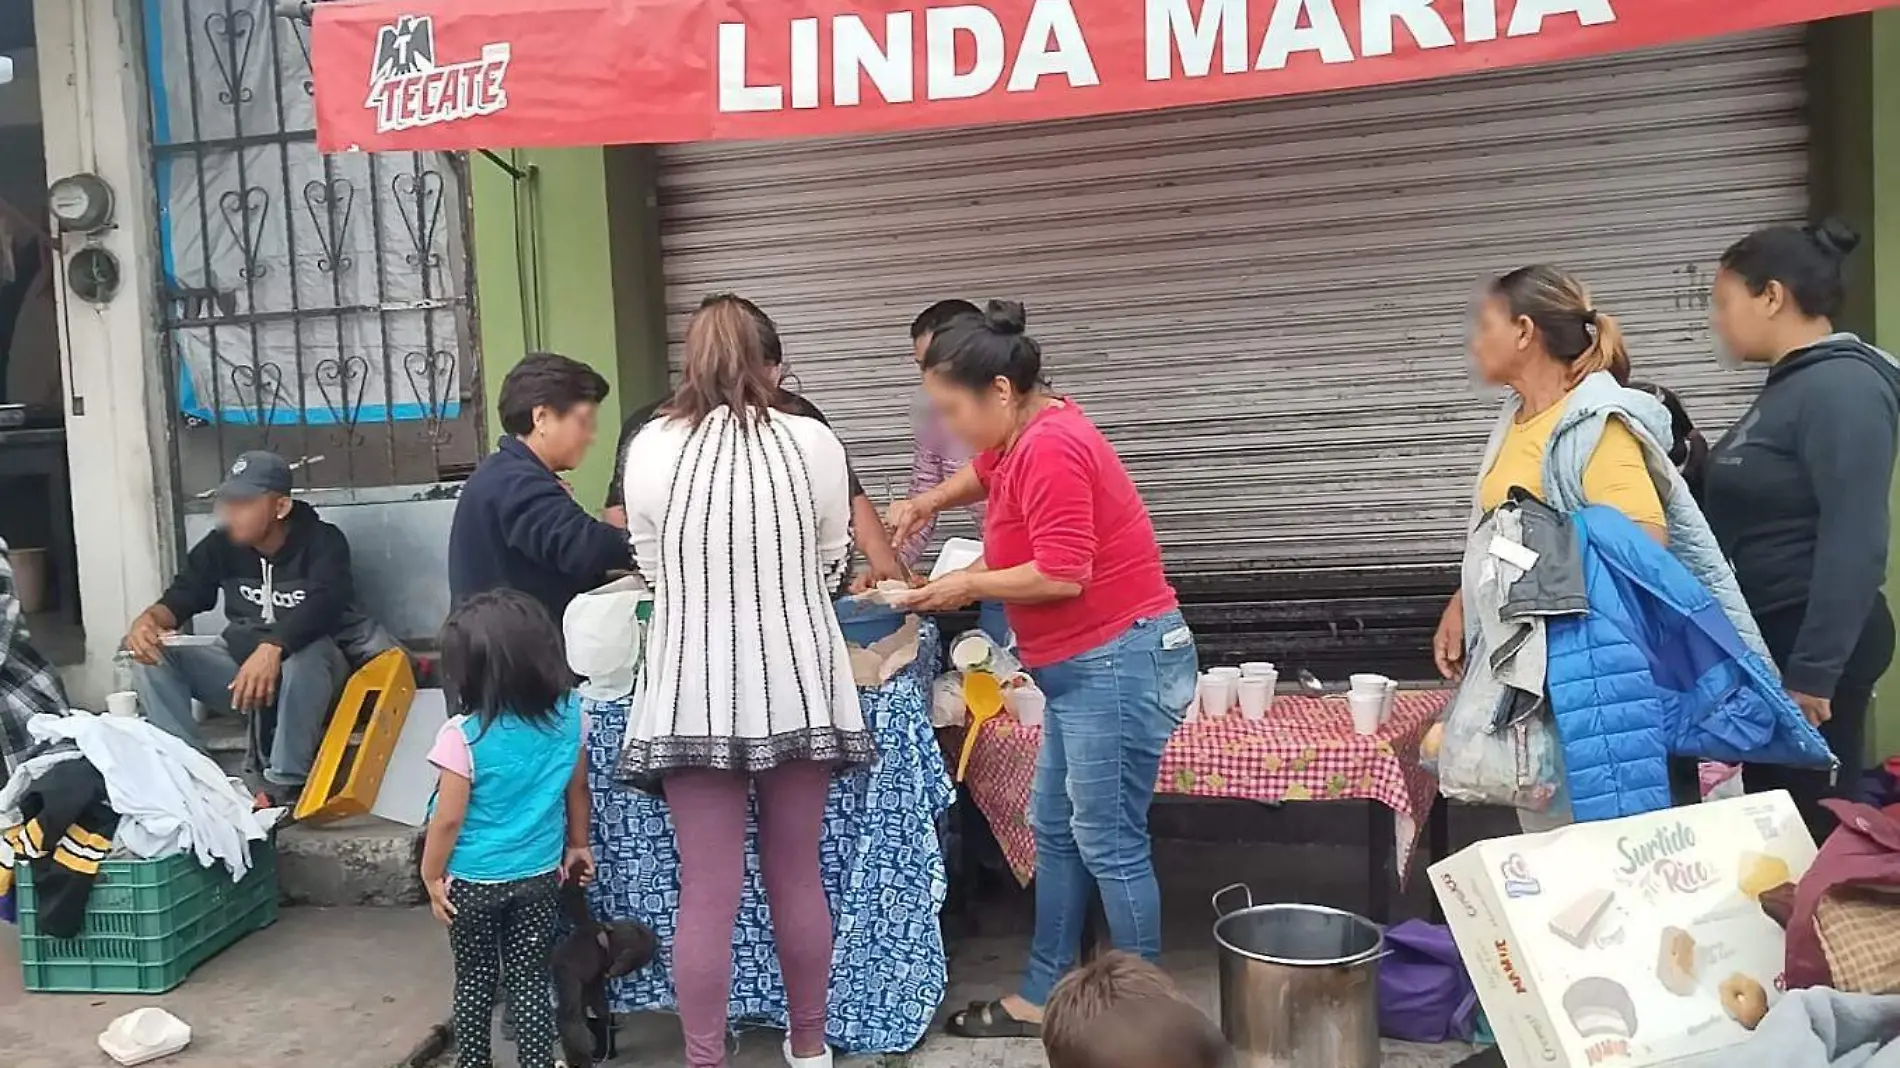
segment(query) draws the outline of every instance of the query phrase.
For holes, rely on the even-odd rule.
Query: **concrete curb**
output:
[[[393,1068],[424,1068],[440,1058],[450,1047],[453,1035],[452,1025],[446,1021],[431,1026],[426,1036],[404,1057],[396,1062]]]
[[[422,831],[374,820],[337,826],[295,825],[277,835],[280,893],[290,903],[320,906],[417,906],[427,900],[418,875]]]

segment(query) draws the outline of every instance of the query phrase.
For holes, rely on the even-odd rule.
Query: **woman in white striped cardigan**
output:
[[[680,386],[659,413],[628,445],[623,466],[626,506],[635,562],[654,592],[654,610],[618,776],[636,788],[663,790],[676,825],[681,856],[681,907],[673,964],[690,1068],[723,1068],[733,923],[742,889],[748,795],[755,786],[759,796],[760,857],[790,1009],[786,1057],[795,1068],[829,1064],[824,1038],[832,927],[819,869],[819,837],[831,777],[837,769],[875,759],[832,600],[847,570],[851,542],[849,478],[843,446],[822,422],[773,410],[778,384],[762,350],[759,309],[738,297],[709,297],[688,326]]]

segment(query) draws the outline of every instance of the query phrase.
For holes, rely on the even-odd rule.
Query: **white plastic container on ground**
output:
[[[118,1064],[128,1066],[143,1064],[176,1054],[188,1046],[191,1039],[191,1027],[162,1008],[144,1007],[116,1018],[98,1038],[99,1047]]]

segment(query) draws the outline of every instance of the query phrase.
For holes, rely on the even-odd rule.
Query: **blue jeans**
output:
[[[335,706],[352,672],[345,656],[335,641],[324,637],[283,658],[274,708],[249,713],[250,749],[266,782],[289,786],[306,782]],[[140,706],[151,723],[195,747],[204,748],[190,709],[194,698],[218,712],[231,714],[229,688],[240,667],[222,641],[212,646],[166,646],[157,665],[133,664],[133,687],[139,695]]]
[[[1010,632],[1002,602],[984,601],[978,605],[978,627],[986,634],[1001,648],[1009,648],[1012,644],[1009,639]]]
[[[1021,996],[1033,1005],[1043,1005],[1056,981],[1077,959],[1091,888],[1099,888],[1114,946],[1152,960],[1159,956],[1161,911],[1150,846],[1148,815],[1162,753],[1193,695],[1197,676],[1197,654],[1192,636],[1178,611],[1139,621],[1107,643],[1062,662],[1030,671],[1048,701],[1029,817],[1037,846],[1035,930]]]

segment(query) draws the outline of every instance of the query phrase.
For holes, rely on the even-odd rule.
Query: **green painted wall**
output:
[[[1842,325],[1900,353],[1900,11],[1887,11],[1815,24],[1811,29],[1810,102],[1813,207],[1816,215],[1830,214],[1843,218],[1863,234],[1865,244],[1850,266],[1850,303]],[[1876,702],[1869,757],[1878,758],[1900,753],[1900,671],[1890,669]],[[1888,596],[1900,610],[1900,525],[1896,525],[1889,556]],[[1890,489],[1895,516],[1900,518],[1900,483]]]
[[[517,189],[514,180],[494,162],[475,153],[469,162],[472,240],[479,336],[487,425],[495,437],[502,433],[494,410],[504,373],[526,352],[534,348],[537,332],[528,325],[522,264],[526,250],[518,243],[516,226],[525,216],[526,191]],[[517,153],[503,153],[513,166]],[[493,448],[492,437],[483,448]]]
[[[612,146],[605,151],[608,223],[612,246],[620,378],[616,388],[622,390],[629,410],[662,395],[668,388],[667,337],[660,225],[656,196],[658,163],[652,146]]]
[[[1872,241],[1864,263],[1868,269],[1866,289],[1869,295],[1867,328],[1873,339],[1891,352],[1900,353],[1900,10],[1889,9],[1870,16],[1869,179],[1873,205],[1866,231]],[[1900,754],[1900,672],[1890,670],[1876,705],[1877,722],[1872,733],[1874,759]],[[1900,603],[1900,527],[1896,527],[1889,553],[1889,597]],[[1898,480],[1892,499],[1892,514],[1900,517],[1900,484]]]
[[[1870,186],[1875,190],[1876,208],[1870,232],[1874,241],[1870,250],[1873,332],[1890,351],[1900,352],[1900,10],[1889,9],[1871,16],[1871,66],[1873,73],[1870,101],[1872,141]]]
[[[658,229],[651,210],[651,150],[585,148],[502,152],[498,156],[521,174],[517,177],[481,154],[471,160],[475,260],[486,395],[492,403],[508,370],[527,351],[550,350],[578,359],[598,369],[614,388],[601,413],[601,437],[582,468],[570,476],[582,501],[593,507],[603,500],[622,412],[653,398],[665,385],[664,322],[651,311],[662,297],[658,284]],[[656,351],[659,371],[651,371]]]

